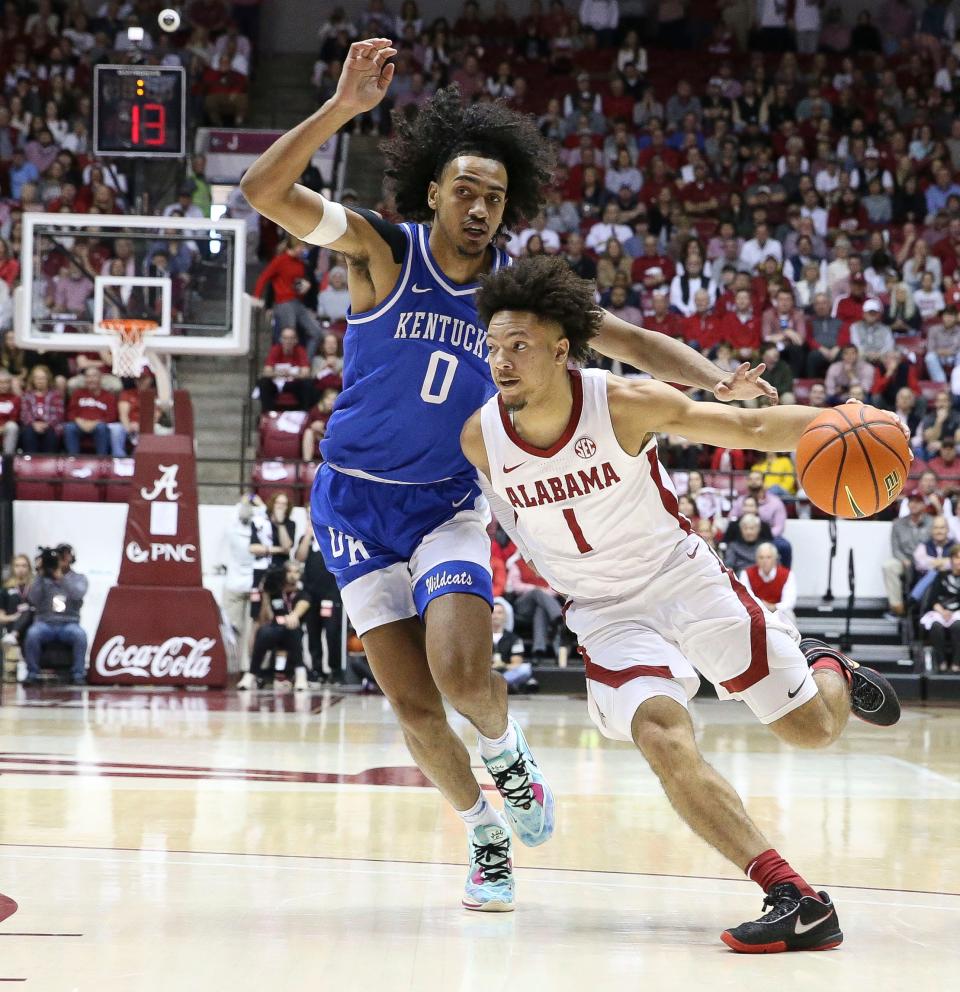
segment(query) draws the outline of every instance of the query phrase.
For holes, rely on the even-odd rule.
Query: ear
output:
[[[565,366],[567,363],[570,350],[570,343],[568,338],[562,336],[557,343],[555,349],[555,364]]]
[[[439,185],[435,181],[431,181],[428,186],[427,195],[427,203],[430,209],[435,211],[437,208],[439,189]]]

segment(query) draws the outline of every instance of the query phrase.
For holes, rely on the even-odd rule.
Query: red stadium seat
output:
[[[14,467],[14,474],[16,481],[16,499],[21,500],[55,500],[59,498],[60,488],[60,457],[51,455],[23,455],[15,458]]]
[[[932,403],[938,394],[947,390],[948,386],[942,383],[938,383],[928,380],[921,380],[918,384],[919,393],[928,403]]]
[[[107,475],[110,480],[105,487],[104,499],[108,502],[127,502],[130,496],[131,482],[134,472],[134,458],[114,458],[108,462],[108,470]]]
[[[918,359],[922,358],[926,351],[926,340],[924,335],[905,335],[896,337],[896,346],[901,353],[909,355],[912,354]]]
[[[274,411],[261,416],[259,431],[260,442],[258,455],[267,459],[299,459],[301,455],[301,440],[305,426],[306,411],[288,411],[280,412]]]
[[[291,505],[297,505],[297,473],[298,465],[294,463],[269,460],[255,462],[252,474],[252,485],[258,496],[265,502],[275,493],[284,492],[289,498]]]
[[[102,483],[111,473],[111,459],[68,456],[62,459],[61,466],[62,486],[60,499],[73,501],[96,502],[104,501],[105,487]]]
[[[309,507],[311,490],[316,472],[319,467],[319,462],[303,462],[299,464],[298,476],[298,480],[301,486],[301,501],[303,506]]]
[[[824,381],[820,379],[796,378],[794,381],[793,390],[796,402],[800,404],[806,404],[809,400],[811,386],[815,383]]]

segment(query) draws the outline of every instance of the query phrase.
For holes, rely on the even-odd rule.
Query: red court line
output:
[[[6,932],[0,931],[0,937],[10,936],[11,937],[57,937],[55,938],[68,937],[75,938],[84,936],[83,934],[77,933],[43,933],[21,932]]]
[[[462,868],[462,862],[422,861],[407,859],[352,857],[329,855],[289,854],[277,854],[253,852],[140,848],[87,845],[66,845],[0,842],[0,848],[102,851],[124,853],[153,853],[169,855],[208,856],[366,863],[436,866]],[[708,876],[691,874],[563,867],[557,866],[522,866],[518,870],[529,872],[541,872],[545,871],[653,878],[667,878],[703,881],[733,882],[755,887],[749,879],[724,876]],[[920,890],[873,886],[863,886],[835,883],[822,883],[822,888],[873,892],[960,897],[960,892],[932,890]]]

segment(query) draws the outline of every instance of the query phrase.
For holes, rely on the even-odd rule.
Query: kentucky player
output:
[[[316,149],[356,116],[380,104],[395,72],[389,59],[397,52],[386,38],[352,44],[336,94],[312,116],[278,140],[247,172],[241,186],[252,206],[310,244],[329,246],[348,258],[351,305],[345,342],[344,386],[328,426],[312,497],[311,516],[328,566],[338,579],[348,614],[361,639],[378,683],[392,704],[414,760],[462,817],[468,830],[470,865],[463,905],[470,909],[502,911],[513,909],[511,832],[529,846],[545,842],[553,831],[553,796],[517,724],[508,718],[506,684],[491,669],[491,607],[490,544],[485,531],[487,507],[458,442],[468,416],[496,392],[486,362],[486,331],[477,318],[474,297],[478,277],[504,266],[506,259],[491,243],[498,232],[538,213],[552,166],[552,151],[531,120],[496,103],[463,108],[456,89],[441,90],[413,121],[399,119],[396,136],[385,149],[399,213],[420,222],[393,225],[369,210],[347,209],[296,183]],[[730,378],[686,346],[605,315],[596,349],[659,376],[713,390],[723,400],[769,394],[772,389],[746,365]],[[464,745],[445,720],[443,696],[479,730],[481,755],[503,797],[509,826],[483,798]]]

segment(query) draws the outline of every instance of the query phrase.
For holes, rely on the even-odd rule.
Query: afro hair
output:
[[[508,177],[508,190],[502,225],[510,229],[535,216],[543,206],[545,189],[551,178],[555,161],[552,145],[540,134],[533,117],[514,112],[501,101],[463,105],[458,86],[440,89],[412,120],[401,114],[394,114],[395,135],[381,146],[387,161],[386,176],[395,196],[397,210],[401,217],[416,221],[429,221],[434,214],[427,204],[427,189],[430,182],[439,180],[445,166],[459,154],[476,154],[503,163]]]

